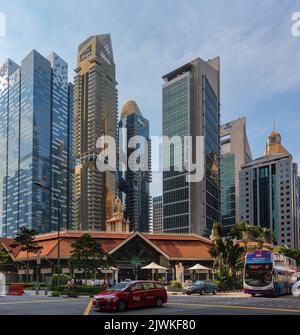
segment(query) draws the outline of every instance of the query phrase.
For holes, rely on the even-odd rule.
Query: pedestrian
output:
[[[67,283],[67,295],[70,297],[74,287],[73,282],[72,278],[71,280],[70,278]]]

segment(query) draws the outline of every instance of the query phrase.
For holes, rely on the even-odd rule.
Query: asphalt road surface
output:
[[[113,316],[114,315],[300,315],[300,298],[294,298],[291,296],[287,296],[275,298],[251,297],[243,294],[229,294],[216,296],[209,295],[201,296],[188,296],[182,295],[174,296],[170,295],[168,303],[161,308],[151,308],[130,310],[120,313],[104,313],[91,308],[90,298],[63,298],[51,297],[28,295],[20,297],[11,297],[13,296],[0,297],[0,315],[92,315],[96,316],[107,315]]]

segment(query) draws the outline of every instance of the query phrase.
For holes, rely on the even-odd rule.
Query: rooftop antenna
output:
[[[275,132],[276,128],[276,121],[274,119],[273,124],[273,129]]]

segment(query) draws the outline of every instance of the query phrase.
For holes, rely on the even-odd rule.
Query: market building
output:
[[[164,281],[168,281],[178,278],[178,274],[176,268],[180,264],[180,271],[184,273],[184,279],[189,279],[191,275],[189,268],[195,265],[200,264],[211,269],[213,261],[209,253],[209,249],[212,242],[205,238],[191,234],[151,234],[138,232],[120,233],[88,231],[91,236],[99,242],[106,253],[113,258],[118,280],[131,279],[151,279],[151,270],[146,270],[141,268],[153,262],[167,270],[159,270],[156,278]],[[0,238],[0,249],[5,249],[13,261],[6,265],[0,265],[0,271],[6,274],[8,282],[17,281],[25,281],[27,254],[18,248],[12,249],[10,246],[14,240],[9,238]],[[40,266],[41,280],[44,281],[55,272],[57,261],[57,249],[58,241],[56,232],[37,236],[36,240],[43,248],[40,254]],[[60,248],[61,272],[69,275],[70,271],[68,263],[72,250],[72,243],[86,232],[82,231],[66,231],[60,233]],[[29,253],[28,258],[30,265],[30,280],[34,280],[37,261],[37,255]],[[207,277],[203,272],[203,280]]]

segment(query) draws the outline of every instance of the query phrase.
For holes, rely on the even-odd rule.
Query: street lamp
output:
[[[40,249],[37,253],[37,257],[36,272],[36,295],[39,295],[39,279],[40,263],[41,263],[40,258]]]
[[[57,236],[58,240],[57,249],[57,272],[58,276],[57,281],[57,286],[60,286],[60,202],[58,197],[56,193],[50,188],[46,186],[44,182],[40,181],[41,182],[34,182],[34,186],[35,185],[42,188],[47,190],[52,194],[53,194],[56,200],[57,204],[57,219],[58,223],[57,228]]]

